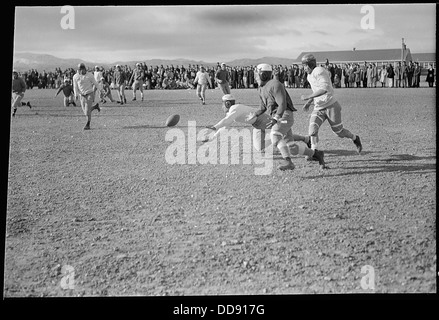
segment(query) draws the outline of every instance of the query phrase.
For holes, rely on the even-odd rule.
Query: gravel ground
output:
[[[169,164],[165,156],[172,143],[165,138],[170,129],[163,125],[170,114],[180,114],[181,121],[174,129],[189,137],[188,121],[196,121],[197,126],[213,125],[223,117],[220,90],[207,90],[207,105],[201,105],[193,90],[145,91],[145,102],[135,101],[123,106],[107,103],[99,114],[94,110],[91,131],[82,131],[85,120],[79,107],[63,107],[61,97],[53,98],[56,90],[27,90],[24,101],[30,100],[34,108],[23,107],[11,118],[5,249],[4,297],[132,296],[276,295],[346,293],[436,293],[436,111],[435,88],[401,89],[378,88],[374,89],[336,89],[336,96],[342,105],[344,127],[361,136],[364,152],[359,156],[351,140],[336,137],[325,122],[319,134],[329,170],[320,171],[316,162],[308,162],[302,157],[294,157],[295,171],[281,172],[275,168],[267,175],[255,175],[256,163],[243,163],[248,155],[243,148],[235,148],[238,164],[190,164],[191,151],[188,147],[187,164]],[[309,90],[288,89],[297,107],[294,129],[295,133],[306,134],[309,115],[301,110],[299,96]],[[259,99],[255,90],[232,90],[239,102],[257,107]],[[248,127],[237,125],[236,129],[245,131]]]

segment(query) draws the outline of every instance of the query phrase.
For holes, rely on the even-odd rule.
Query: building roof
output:
[[[412,53],[412,61],[425,62],[435,62],[436,60],[436,58],[435,53]]]
[[[318,63],[324,63],[327,59],[331,62],[361,62],[368,61],[366,62],[377,61],[401,61],[401,48],[396,49],[382,49],[362,50],[340,51],[332,51],[310,52],[302,52],[295,61],[300,64],[302,56],[308,53],[312,53],[315,56]],[[411,60],[412,58],[410,51],[411,50],[407,48],[405,52],[406,55],[405,60]]]

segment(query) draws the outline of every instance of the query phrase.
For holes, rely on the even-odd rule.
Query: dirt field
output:
[[[336,89],[336,96],[342,105],[344,127],[361,136],[364,152],[359,156],[351,140],[336,138],[326,122],[319,133],[329,170],[320,171],[316,162],[308,162],[302,157],[294,157],[295,170],[287,172],[273,171],[266,175],[255,175],[255,164],[169,164],[164,157],[171,142],[164,139],[169,128],[163,125],[170,114],[178,114],[182,117],[176,128],[188,135],[188,121],[196,121],[197,126],[213,125],[224,116],[220,103],[220,90],[207,90],[207,105],[202,106],[192,90],[164,91],[145,91],[146,102],[131,102],[131,92],[127,92],[128,104],[123,106],[107,103],[99,114],[94,110],[90,131],[82,131],[86,121],[79,107],[63,107],[61,95],[54,99],[56,90],[27,90],[24,101],[31,101],[34,108],[22,107],[11,120],[5,251],[4,297],[102,296],[275,295],[337,293],[436,293],[436,105],[435,88],[377,89]],[[301,110],[299,96],[310,90],[287,89],[299,110],[295,115],[294,132],[306,135],[309,115]],[[239,102],[256,106],[258,101],[257,91],[249,89],[232,91]],[[239,150],[239,159],[244,159],[243,150]]]

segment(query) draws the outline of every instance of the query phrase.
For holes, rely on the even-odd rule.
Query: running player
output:
[[[125,89],[126,75],[124,71],[122,69],[120,65],[116,65],[116,69],[113,76],[114,76],[114,82],[117,89],[119,99],[120,100],[116,102],[122,104],[126,103],[126,99],[124,91]]]
[[[136,69],[134,69],[130,79],[129,82],[130,84],[132,81],[133,97],[132,101],[136,101],[136,90],[138,89],[140,92],[142,102],[144,100],[143,89],[143,84],[145,76],[145,74],[141,64],[140,63],[136,63]]]
[[[69,79],[67,77],[65,80],[64,78],[64,83],[60,86],[55,96],[56,98],[60,92],[63,91],[64,97],[64,106],[67,107],[71,104],[76,107],[76,103],[74,101],[74,90],[72,85],[71,84]]]
[[[215,79],[219,85],[223,94],[230,94],[231,91],[230,86],[230,76],[225,63],[221,63],[221,67],[216,71],[215,75]]]
[[[80,63],[78,66],[78,71],[73,77],[73,82],[74,92],[76,100],[79,98],[84,115],[87,117],[87,122],[83,130],[90,130],[91,114],[94,109],[96,109],[100,112],[99,104],[93,105],[92,106],[95,93],[97,87],[98,89],[98,84],[91,73],[88,73],[86,68],[84,64]]]
[[[12,75],[12,104],[13,112],[12,116],[15,117],[15,114],[17,110],[17,107],[21,105],[22,106],[26,105],[30,107],[31,109],[31,105],[30,102],[24,103],[26,102],[22,102],[23,97],[26,90],[26,84],[24,80],[20,77],[19,76],[17,71],[13,70]]]
[[[271,141],[274,147],[278,148],[283,158],[283,160],[277,168],[281,170],[293,170],[295,167],[291,160],[291,155],[296,154],[305,154],[305,146],[293,143],[294,138],[292,132],[292,126],[294,122],[293,112],[297,111],[294,107],[291,99],[283,84],[272,77],[272,67],[267,64],[258,64],[255,75],[258,85],[258,91],[261,101],[260,107],[255,114],[257,117],[266,112],[270,115],[270,120],[266,127],[268,129],[272,129],[270,135]],[[315,150],[312,157],[320,163],[322,170],[325,166],[323,159],[323,151]]]
[[[255,115],[258,109],[242,104],[236,104],[235,99],[231,94],[227,94],[222,97],[223,105],[223,109],[227,116],[213,126],[207,126],[207,128],[215,131],[215,133],[207,136],[202,142],[206,142],[213,139],[225,128],[229,126],[234,122],[250,124],[256,129],[253,132],[253,144],[256,150],[262,151],[272,143],[271,135],[267,140],[265,137],[265,133],[267,126],[270,122],[271,118],[267,113],[263,113],[258,116]],[[323,152],[311,149],[306,146],[296,144],[295,141],[301,141],[305,143],[309,142],[309,137],[302,136],[289,133],[286,138],[288,147],[292,155],[296,155],[298,154],[313,157],[318,160],[321,166],[325,167]]]
[[[111,102],[115,102],[114,101],[112,97],[111,90],[109,83],[104,79],[106,78],[102,77],[99,82],[100,86],[101,86],[100,95],[100,100],[104,105],[107,101],[106,100],[106,98],[109,98]]]
[[[212,85],[211,80],[209,75],[206,71],[204,66],[200,66],[200,71],[197,72],[194,82],[195,83],[197,84],[196,93],[199,98],[202,102],[203,105],[205,105],[205,93],[208,85],[209,83],[212,88]]]
[[[309,134],[311,137],[311,149],[317,149],[319,140],[318,135],[319,128],[327,119],[332,130],[335,134],[341,138],[348,138],[352,140],[356,147],[359,154],[362,152],[362,145],[359,136],[351,133],[351,132],[343,127],[341,116],[341,106],[333,95],[333,89],[329,74],[325,68],[317,66],[315,57],[311,54],[305,54],[302,58],[302,63],[307,74],[307,81],[310,83],[313,93],[309,95],[302,95],[300,99],[307,101],[303,107],[303,110],[307,112],[311,104],[314,103],[314,109],[311,114],[309,126]]]

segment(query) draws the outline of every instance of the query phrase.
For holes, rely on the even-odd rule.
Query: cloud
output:
[[[359,26],[362,16],[361,5],[269,5],[234,6],[206,5],[204,6],[140,6],[136,7],[118,6],[75,7],[75,30],[63,30],[60,26],[61,15],[59,7],[16,7],[15,51],[46,52],[50,54],[57,52],[70,53],[71,58],[77,55],[86,60],[87,56],[102,57],[109,61],[113,55],[122,61],[125,54],[128,60],[135,57],[152,58],[183,58],[203,60],[210,60],[244,58],[257,58],[262,56],[295,57],[302,51],[313,50],[349,50],[353,47],[376,48],[386,48],[390,45],[399,46],[402,37],[406,38],[409,47],[418,46],[420,52],[426,47],[435,48],[435,7],[431,5],[372,5],[375,9],[375,30],[364,30]]]

